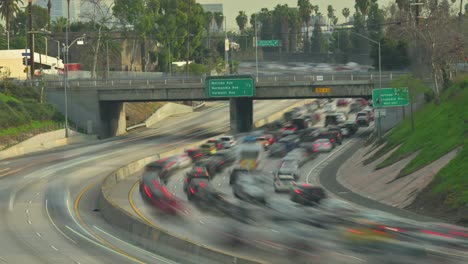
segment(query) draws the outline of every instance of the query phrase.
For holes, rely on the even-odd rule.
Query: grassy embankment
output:
[[[0,149],[7,147],[36,134],[60,128],[59,122],[63,121],[63,117],[54,107],[49,104],[44,103],[40,104],[40,95],[39,91],[32,87],[26,87],[15,85],[7,81],[0,83]]]
[[[403,177],[412,173],[438,159],[453,150],[460,147],[460,152],[443,168],[438,172],[433,181],[423,193],[428,201],[440,203],[438,207],[450,209],[459,208],[468,208],[468,74],[457,79],[451,87],[444,91],[441,97],[441,103],[437,105],[431,101],[414,113],[414,132],[411,126],[411,121],[409,117],[393,129],[390,133],[385,136],[385,146],[365,162],[367,163],[380,157],[392,149],[400,145],[389,157],[377,165],[377,169],[390,165],[418,151],[419,153],[408,165],[402,168],[398,177]]]

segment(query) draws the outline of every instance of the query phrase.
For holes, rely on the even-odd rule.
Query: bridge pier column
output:
[[[101,125],[100,138],[106,138],[121,135],[126,133],[126,120],[124,103],[116,101],[100,101],[99,105],[101,117]]]
[[[230,128],[233,133],[237,133],[248,132],[253,129],[253,102],[252,98],[230,98]]]

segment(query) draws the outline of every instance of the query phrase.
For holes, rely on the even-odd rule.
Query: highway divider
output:
[[[229,263],[246,264],[263,263],[262,261],[253,259],[243,256],[239,256],[213,248],[207,246],[169,232],[132,214],[124,209],[115,201],[113,201],[110,195],[112,188],[121,181],[127,180],[141,172],[147,164],[156,160],[174,155],[183,153],[186,148],[196,147],[204,143],[207,139],[197,142],[174,149],[170,151],[154,155],[135,161],[120,168],[106,176],[102,183],[98,202],[101,213],[107,222],[122,229],[124,232],[130,234],[125,238],[133,244],[162,256],[185,263],[201,263],[208,264]],[[305,105],[302,100],[287,107],[281,111],[254,123],[254,127],[259,127],[276,120],[282,118],[283,114],[293,108]]]

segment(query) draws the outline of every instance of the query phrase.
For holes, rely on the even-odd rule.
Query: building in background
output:
[[[50,13],[51,17],[51,21],[53,21],[60,17],[67,17],[67,1],[65,0],[51,0],[51,9]],[[70,20],[73,21],[79,21],[80,19],[81,10],[80,9],[82,0],[70,0]],[[34,4],[42,7],[47,9],[48,0],[35,0]]]
[[[203,8],[204,12],[212,12],[213,14],[216,12],[220,12],[224,14],[223,8],[223,4],[201,4],[202,8]],[[213,19],[211,27],[211,32],[217,32],[219,31],[216,23],[214,19]],[[226,20],[226,18],[223,22],[222,29],[222,31],[224,31]]]

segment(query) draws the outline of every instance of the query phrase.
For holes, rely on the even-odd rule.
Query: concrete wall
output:
[[[253,126],[253,102],[252,98],[230,98],[230,128],[233,133],[238,133],[247,132],[251,130]]]
[[[194,111],[192,107],[180,104],[172,103],[167,103],[156,111],[156,112],[145,121],[146,127],[148,127],[152,126],[163,119],[176,114],[190,113]]]
[[[103,138],[111,137],[121,135],[126,133],[126,127],[125,104],[122,102],[99,102],[100,113],[101,117],[101,129],[100,136]]]
[[[90,136],[81,134],[72,130],[69,130],[69,137],[65,139],[65,130],[63,129],[45,133],[37,135],[14,146],[0,152],[0,160],[14,157],[30,153],[46,150],[53,148],[64,146],[72,144],[77,144],[89,141],[96,140],[96,136]]]

